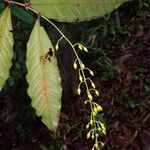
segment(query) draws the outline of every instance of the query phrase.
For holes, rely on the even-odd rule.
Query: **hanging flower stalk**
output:
[[[89,104],[91,112],[90,117],[90,119],[86,126],[86,128],[88,131],[87,135],[87,139],[91,138],[91,139],[95,141],[94,146],[93,144],[92,150],[96,149],[98,150],[104,146],[104,143],[98,140],[98,139],[101,134],[106,135],[106,130],[105,125],[101,122],[97,120],[98,111],[99,112],[104,111],[100,105],[93,101],[94,97],[95,96],[99,96],[99,93],[97,89],[96,91],[96,87],[94,83],[88,76],[88,79],[85,75],[85,70],[89,70],[88,71],[91,76],[95,76],[94,75],[93,71],[86,67],[85,66],[82,61],[81,61],[79,57],[76,58],[73,65],[76,70],[78,69],[79,77],[79,82],[80,80],[77,90],[78,95],[80,95],[82,90],[81,89],[81,85],[84,84],[86,88],[87,101],[86,99],[84,103],[85,105]],[[83,51],[88,52],[88,49],[86,47],[79,43],[78,43],[73,46],[78,46],[78,49]],[[89,81],[89,85],[88,83]]]

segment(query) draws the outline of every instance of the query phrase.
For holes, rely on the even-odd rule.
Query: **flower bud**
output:
[[[90,137],[90,132],[88,132],[87,135],[87,139],[91,138]]]
[[[95,146],[96,149],[98,149],[98,143],[96,143]]]
[[[91,113],[95,116],[96,116],[96,112],[94,111]]]
[[[99,104],[97,107],[98,112],[99,111],[103,111],[103,109]]]
[[[82,83],[83,79],[82,76],[79,76],[79,79]]]
[[[85,47],[82,49],[86,52],[88,52],[88,49]]]
[[[90,73],[93,77],[94,75],[93,71],[91,71],[90,69]]]
[[[55,47],[56,51],[57,50],[59,49],[58,42]]]
[[[97,107],[94,107],[94,112],[96,112],[97,114],[98,109],[97,111]]]
[[[98,97],[99,96],[99,92],[96,90],[95,89],[95,93]]]
[[[77,63],[75,61],[73,67],[74,65],[74,69],[77,69]]]
[[[102,142],[101,141],[101,146],[104,147],[104,143]]]
[[[102,128],[98,127],[98,131],[101,131],[101,129]]]
[[[78,47],[81,51],[83,48],[81,44],[79,44]]]
[[[82,94],[81,93],[81,89],[79,87],[77,90],[78,95]]]
[[[102,130],[102,132],[105,136],[106,134],[106,130]]]
[[[85,67],[84,64],[82,62],[81,66],[84,70]]]
[[[94,83],[92,81],[92,84],[91,84],[94,89],[96,88]]]
[[[86,127],[87,130],[89,128],[89,124],[87,124]]]
[[[93,120],[91,118],[90,123],[92,126],[93,124]]]
[[[88,98],[91,100],[93,100],[93,98],[91,94],[89,92],[88,94]]]

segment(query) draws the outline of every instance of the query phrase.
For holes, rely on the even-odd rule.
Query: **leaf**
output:
[[[10,32],[12,29],[11,17],[10,8],[6,8],[0,18],[0,91],[4,85],[6,81],[9,76],[9,69],[11,68],[12,64],[11,59],[12,61],[13,53],[13,44],[14,42],[12,33]]]
[[[57,128],[59,120],[61,104],[61,97],[62,91],[60,74],[57,66],[57,62],[56,58],[54,54],[54,49],[50,40],[43,27],[40,26],[39,20],[37,20],[35,24],[29,40],[27,46],[27,58],[26,63],[28,71],[27,78],[28,83],[29,85],[28,89],[28,93],[32,100],[32,106],[35,108],[37,115],[42,117],[42,120],[45,125],[51,130],[55,132]],[[49,49],[51,49],[53,54],[54,55],[49,58],[51,59],[45,59],[50,55],[47,55],[49,51]]]
[[[118,7],[123,3],[129,0],[30,0],[31,6],[34,10],[35,9],[47,17],[51,19],[54,19],[58,21],[64,22],[68,22],[81,21],[88,20],[100,17],[108,13],[109,13]]]

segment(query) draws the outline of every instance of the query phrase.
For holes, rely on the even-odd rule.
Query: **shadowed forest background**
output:
[[[86,66],[93,70],[95,74],[93,80],[100,91],[101,95],[96,101],[103,106],[104,110],[102,116],[100,116],[107,126],[107,137],[102,137],[102,141],[106,139],[106,144],[103,150],[150,150],[150,116],[149,112],[150,108],[150,4],[149,0],[135,0],[126,3],[116,10],[102,18],[86,22],[69,24],[54,22],[73,43],[80,42],[87,46],[90,52],[86,53],[78,52]],[[86,150],[90,150],[92,145],[92,141],[86,139],[85,123],[88,119],[88,111],[84,105],[85,95],[77,96],[76,89],[78,82],[78,77],[73,68],[74,55],[70,48],[65,41],[61,43],[61,49],[57,52],[58,62],[60,67],[63,87],[62,107],[58,133],[54,136],[36,115],[34,110],[31,106],[31,101],[27,94],[27,85],[25,76],[27,72],[25,64],[26,54],[26,44],[29,38],[34,23],[24,22],[13,15],[13,31],[15,42],[14,48],[13,65],[9,79],[0,94],[0,150]],[[53,44],[59,36],[46,22],[42,21],[42,25],[45,27],[46,31],[54,37]],[[1,4],[0,9],[1,12],[3,6]]]

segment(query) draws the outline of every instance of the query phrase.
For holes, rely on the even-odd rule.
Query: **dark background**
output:
[[[149,112],[150,100],[150,49],[150,4],[148,0],[134,0],[124,4],[117,10],[107,15],[102,18],[87,22],[69,24],[54,22],[73,43],[80,42],[85,44],[89,49],[89,53],[85,53],[79,52],[79,54],[85,64],[94,71],[95,75],[93,79],[99,91],[101,91],[101,96],[96,101],[103,106],[104,111],[101,115],[107,127],[107,134],[106,139],[107,143],[104,149],[109,150],[150,150],[150,116]],[[89,150],[94,142],[86,139],[86,135],[85,124],[88,120],[88,110],[84,108],[84,101],[85,97],[84,93],[79,97],[75,92],[78,82],[78,77],[72,66],[74,58],[73,52],[65,41],[61,41],[61,47],[57,54],[62,79],[63,91],[61,117],[58,132],[56,136],[51,133],[36,115],[34,109],[30,106],[31,101],[27,94],[27,85],[25,77],[27,72],[25,64],[26,50],[26,44],[29,38],[36,16],[27,12],[21,8],[13,7],[12,13],[13,23],[13,30],[15,42],[14,49],[13,66],[11,70],[11,74],[4,88],[0,93],[0,150],[63,150]],[[54,45],[60,36],[54,29],[45,22],[41,20],[41,24],[46,28],[47,33],[53,37],[53,43]],[[0,0],[0,13],[5,8],[5,4]],[[103,136],[101,140],[106,140]]]

